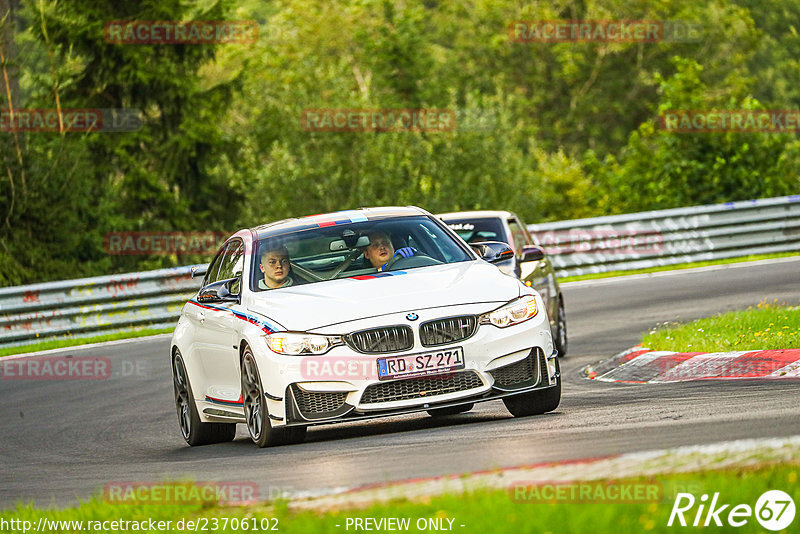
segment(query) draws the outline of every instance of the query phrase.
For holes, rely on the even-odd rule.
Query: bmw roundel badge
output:
[[[406,315],[406,318],[410,321],[415,321],[420,317],[415,313],[410,313]]]

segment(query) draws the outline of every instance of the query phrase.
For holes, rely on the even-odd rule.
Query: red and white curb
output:
[[[636,346],[609,359],[584,368],[584,373],[587,378],[608,382],[647,383],[660,383],[699,380],[728,379],[765,379],[800,378],[800,349],[719,352],[713,353],[657,351],[641,346]]]
[[[604,457],[543,463],[458,475],[451,475],[375,484],[349,489],[339,488],[326,494],[293,496],[288,504],[289,509],[335,510],[366,507],[376,503],[404,499],[418,500],[437,495],[459,493],[490,489],[505,489],[511,491],[517,486],[553,482],[615,480],[626,478],[653,476],[671,473],[683,473],[701,470],[733,468],[772,463],[796,462],[800,454],[800,435],[781,438],[769,438],[749,439],[614,455]]]

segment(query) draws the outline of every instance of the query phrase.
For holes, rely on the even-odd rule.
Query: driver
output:
[[[389,262],[395,257],[408,257],[413,256],[417,251],[411,247],[404,247],[395,251],[390,237],[386,232],[378,230],[368,233],[369,243],[365,248],[364,252],[364,256],[379,272],[385,270]]]
[[[293,285],[302,283],[302,281],[296,278],[292,272],[290,262],[288,249],[283,245],[278,245],[266,250],[262,255],[259,267],[264,276],[263,280],[258,280],[258,288],[264,290],[288,287]]]

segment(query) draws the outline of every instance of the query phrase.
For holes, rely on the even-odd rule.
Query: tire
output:
[[[181,354],[176,350],[172,359],[173,382],[178,420],[182,435],[189,446],[198,446],[232,441],[236,433],[236,423],[207,423],[200,420],[196,405]]]
[[[528,393],[503,398],[503,402],[510,413],[515,417],[523,417],[533,415],[538,415],[555,410],[559,405],[561,397],[561,377],[559,376],[556,385],[545,389]],[[560,374],[560,365],[557,357],[555,360],[556,368],[556,372]]]
[[[467,412],[474,407],[474,403],[467,404],[442,408],[433,408],[426,411],[430,416],[435,417],[454,415]]]
[[[556,331],[554,341],[555,348],[558,352],[558,356],[562,357],[566,356],[568,346],[567,331],[566,314],[563,299],[559,298],[558,314],[556,322]]]
[[[306,435],[307,427],[303,426],[291,427],[272,427],[257,364],[250,348],[246,346],[244,350],[241,366],[242,398],[245,417],[249,434],[254,443],[260,448],[279,445],[300,443],[304,441]]]

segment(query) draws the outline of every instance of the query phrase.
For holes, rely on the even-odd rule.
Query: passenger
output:
[[[304,281],[294,276],[291,267],[288,249],[283,245],[267,249],[262,255],[259,267],[265,278],[258,281],[258,287],[263,290],[268,289],[284,288],[303,283]]]

